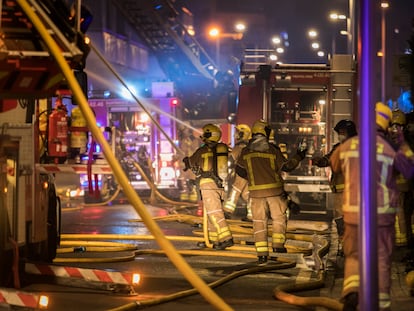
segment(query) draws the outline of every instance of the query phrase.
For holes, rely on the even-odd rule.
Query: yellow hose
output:
[[[257,266],[233,272],[228,275],[213,282],[208,285],[212,288],[222,285],[234,279],[245,275],[264,272],[291,268],[295,267],[295,263],[291,262],[285,263],[275,263],[264,266]],[[171,295],[164,296],[160,298],[138,301],[133,302],[120,307],[111,309],[106,311],[120,311],[135,310],[139,307],[151,306],[163,303],[192,295],[198,292],[194,289],[178,292]]]
[[[282,285],[277,286],[274,290],[274,295],[276,299],[280,300],[293,305],[304,306],[320,306],[337,311],[342,311],[343,307],[343,304],[334,299],[326,297],[302,297],[293,295],[288,293],[289,292],[303,291],[320,288],[324,286],[325,278],[325,273],[321,270],[318,275],[317,279],[315,281]],[[319,264],[322,268],[322,262],[321,258],[329,251],[329,243],[324,239],[321,246],[316,253],[314,259],[319,261]],[[315,242],[314,237],[303,235],[287,235],[287,238],[303,239],[303,240]]]
[[[211,289],[195,272],[176,250],[169,240],[165,238],[163,233],[151,216],[138,195],[129,183],[129,181],[116,157],[112,154],[111,149],[103,134],[97,126],[95,117],[85,97],[81,88],[63,55],[59,47],[53,39],[48,31],[26,0],[17,0],[17,2],[30,20],[35,28],[43,39],[62,71],[87,122],[89,128],[93,136],[97,142],[102,148],[105,158],[108,162],[115,176],[117,181],[121,186],[125,194],[150,231],[155,237],[160,247],[164,249],[167,255],[171,261],[183,275],[200,293],[204,298],[218,310],[231,310],[233,309]]]

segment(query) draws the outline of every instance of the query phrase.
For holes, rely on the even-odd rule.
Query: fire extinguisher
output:
[[[74,158],[76,163],[81,163],[81,157],[87,153],[88,137],[88,133],[87,122],[82,113],[80,107],[76,106],[72,109],[71,118],[71,124],[70,128],[71,132],[70,137],[70,142],[71,158]]]
[[[68,121],[67,110],[61,100],[61,97],[57,97],[55,104],[55,108],[49,116],[48,121],[49,121],[48,128],[48,156],[50,160],[57,164],[62,164],[66,161],[67,157],[68,149]]]

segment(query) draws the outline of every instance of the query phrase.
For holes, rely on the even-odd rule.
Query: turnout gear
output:
[[[343,202],[344,179],[344,175],[340,172],[332,172],[330,180],[330,186],[332,191],[333,211],[333,220],[335,224],[336,228],[336,233],[338,240],[338,254],[342,254],[342,242],[344,230],[342,206]],[[316,157],[312,158],[312,164],[321,167],[327,167],[331,165],[330,159],[335,150],[343,143],[348,139],[357,135],[356,127],[354,122],[345,118],[344,120],[341,120],[335,125],[334,130],[338,135],[339,142],[334,145],[333,146],[330,152],[321,157]]]
[[[384,131],[391,118],[391,111],[379,106],[378,113],[379,126],[376,137],[377,152],[376,161],[376,176],[382,176],[377,182],[377,198],[376,203],[378,234],[378,264],[380,309],[389,309],[391,301],[390,297],[391,277],[391,259],[394,242],[395,226],[395,208],[390,200],[395,195],[395,172],[402,172],[406,178],[412,178],[414,174],[413,153],[410,159],[401,148],[395,151],[386,138]],[[344,274],[344,283],[342,296],[346,301],[348,296],[359,291],[359,244],[360,196],[360,170],[359,139],[357,136],[347,140],[338,147],[330,157],[331,165],[333,172],[343,172],[345,176],[345,185],[343,201],[343,218],[345,226],[343,241],[343,249],[345,257]]]
[[[215,249],[223,249],[233,245],[233,241],[231,232],[225,218],[222,206],[222,202],[225,196],[224,187],[224,182],[227,177],[228,148],[226,144],[214,140],[221,136],[221,130],[216,126],[208,123],[203,129],[203,139],[205,143],[195,151],[192,155],[185,159],[185,163],[194,173],[197,177],[201,193],[201,197],[205,211],[204,217],[207,217],[208,235],[205,239],[211,241]]]
[[[268,141],[268,134],[270,134],[270,128],[265,121],[259,120],[254,123],[252,130],[252,138],[247,145],[242,151],[236,163],[236,174],[243,178],[247,178],[253,219],[253,223],[255,246],[259,264],[265,262],[269,254],[268,235],[268,220],[272,218],[272,248],[283,249],[286,238],[287,216],[287,202],[283,185],[282,171],[291,171],[298,166],[302,158],[300,154],[295,154],[291,160],[286,159],[280,149]]]
[[[235,145],[232,149],[230,154],[229,161],[231,164],[232,173],[231,171],[231,187],[228,194],[226,201],[224,205],[224,210],[228,213],[234,213],[235,210],[240,197],[246,202],[247,202],[246,206],[247,212],[246,218],[251,221],[252,217],[247,184],[247,180],[235,174],[234,165],[240,154],[243,148],[247,145],[249,140],[251,137],[251,130],[249,126],[245,124],[241,124],[236,126],[236,130],[235,137],[236,140]]]

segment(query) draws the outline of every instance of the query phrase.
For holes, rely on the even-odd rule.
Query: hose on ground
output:
[[[329,243],[324,239],[319,239],[313,236],[313,241],[315,249],[314,253],[315,265],[319,270],[317,279],[315,281],[281,285],[277,286],[274,290],[274,295],[276,299],[283,301],[289,304],[300,306],[320,306],[336,311],[343,311],[343,304],[334,299],[326,297],[303,297],[290,294],[288,292],[294,292],[310,290],[321,288],[325,285],[325,273],[323,269],[323,264],[321,259],[329,250]]]
[[[214,288],[224,284],[234,279],[245,275],[264,272],[269,271],[292,268],[297,264],[293,262],[287,262],[285,263],[277,263],[271,264],[264,266],[256,266],[233,272],[226,276],[208,284],[209,287]],[[137,307],[146,307],[156,305],[178,299],[186,297],[193,295],[197,293],[197,289],[190,289],[183,291],[179,292],[169,295],[154,299],[138,301],[133,302],[120,307],[111,309],[106,311],[119,311],[136,310]]]

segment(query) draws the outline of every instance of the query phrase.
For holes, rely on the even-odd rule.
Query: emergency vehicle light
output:
[[[178,105],[179,103],[178,99],[176,98],[171,98],[170,101],[170,106],[174,107]]]
[[[40,295],[39,300],[39,309],[47,309],[48,307],[49,301],[49,297],[45,295]]]
[[[132,276],[132,285],[138,285],[140,283],[141,277],[139,273],[134,273]]]

